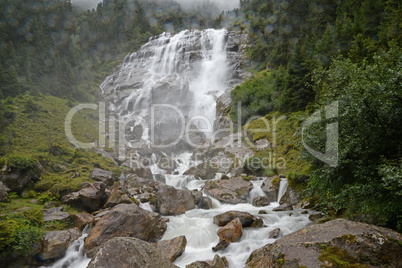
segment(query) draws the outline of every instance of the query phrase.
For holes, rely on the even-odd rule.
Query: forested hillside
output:
[[[300,122],[316,111],[338,100],[339,117],[328,122],[339,121],[339,164],[334,168],[316,159],[306,152],[300,155],[306,157],[304,161],[312,164],[311,169],[302,168],[296,169],[303,177],[310,176],[309,180],[301,180],[307,187],[306,196],[316,196],[321,204],[321,209],[327,211],[330,216],[341,215],[402,230],[402,204],[400,200],[402,192],[401,162],[402,112],[402,49],[402,5],[400,1],[369,0],[361,1],[351,1],[319,0],[315,1],[248,0],[242,1],[235,26],[245,29],[250,35],[252,45],[248,49],[249,57],[255,61],[256,71],[264,70],[232,91],[233,102],[232,119],[245,121],[256,114],[262,116],[275,110],[294,118],[291,112],[302,111],[303,115],[297,114]],[[326,141],[325,120],[311,128],[303,140],[320,152],[325,152]],[[301,149],[300,145],[291,141],[294,137],[288,136],[283,147],[288,144],[287,152]],[[242,118],[236,118],[238,101],[242,104]],[[290,161],[300,162],[299,157]],[[299,127],[297,132],[301,140]]]

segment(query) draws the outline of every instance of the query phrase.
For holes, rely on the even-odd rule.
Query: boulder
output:
[[[177,237],[170,240],[165,240],[157,242],[155,245],[162,253],[164,255],[172,262],[174,262],[177,258],[181,256],[185,250],[187,244],[187,240],[185,236],[179,236],[181,237]]]
[[[84,212],[84,213],[75,214],[74,217],[74,221],[75,227],[76,227],[82,231],[86,226],[93,226],[95,223],[95,218],[93,215]]]
[[[232,204],[246,203],[250,191],[254,188],[251,182],[246,181],[241,178],[232,178],[228,179],[213,181],[208,181],[205,183],[204,192],[222,202]]]
[[[202,196],[203,198],[203,193],[200,191],[196,190],[192,190],[192,192],[194,199],[195,204],[197,204],[198,206],[198,204],[201,200]]]
[[[254,216],[249,213],[245,212],[235,211],[229,211],[218,215],[213,218],[213,222],[219,226],[224,226],[238,217],[242,224],[242,227],[261,227],[263,226],[263,222],[261,219]]]
[[[242,226],[242,224],[239,218],[236,218],[229,223],[223,227],[220,228],[217,233],[220,239],[220,241],[217,246],[213,247],[213,251],[216,251],[221,250],[225,248],[231,243],[240,241],[241,237],[243,233]]]
[[[274,239],[278,238],[281,234],[281,229],[279,228],[277,228],[273,230],[269,233],[269,238],[274,238]]]
[[[70,204],[83,209],[87,210],[91,212],[98,210],[101,206],[102,200],[104,196],[106,185],[100,182],[95,182],[93,183],[84,183],[81,190],[76,192],[71,193],[67,195],[62,198],[62,202],[65,204]]]
[[[251,254],[247,262],[246,267],[302,267],[399,267],[402,262],[402,235],[392,230],[368,224],[355,222],[343,219],[338,219],[321,224],[314,224],[296,232],[285,236],[273,243],[256,250]]]
[[[152,172],[148,166],[142,166],[140,167],[134,168],[133,171],[134,174],[138,175],[138,177],[150,180],[153,180],[153,176]]]
[[[286,190],[279,202],[281,204],[285,204],[285,203],[289,204],[294,205],[298,204],[302,199],[296,191],[291,185],[288,185]]]
[[[212,208],[212,199],[208,197],[204,196],[199,200],[198,204],[197,204],[199,209],[205,209],[207,210]]]
[[[112,238],[117,237],[135,237],[150,242],[155,242],[162,237],[167,228],[166,222],[156,213],[152,213],[141,208],[134,204],[119,204],[99,220],[89,234],[85,241],[84,249],[88,256],[93,257],[97,249],[97,248]]]
[[[60,221],[69,221],[70,219],[70,214],[67,212],[62,212],[63,208],[64,207],[52,207],[54,208],[46,209],[42,210],[42,211],[44,215],[43,220],[44,218],[44,222],[55,221],[55,220]]]
[[[91,179],[96,181],[103,182],[105,185],[110,186],[114,184],[114,177],[112,172],[111,171],[107,171],[100,169],[97,168],[90,171],[90,175]]]
[[[226,258],[227,257],[220,257],[220,256],[216,254],[214,257],[215,258],[211,261],[198,261],[185,266],[187,267],[185,268],[228,268],[229,266],[228,262]]]
[[[268,197],[266,196],[258,196],[260,197],[256,197],[253,201],[253,206],[260,207],[262,207],[270,205],[270,202]]]
[[[309,213],[309,220],[312,221],[316,221],[324,216],[323,215],[321,212],[313,211]]]
[[[293,210],[293,206],[289,204],[283,203],[285,204],[282,204],[279,206],[273,209],[273,211],[288,211]]]
[[[115,184],[111,190],[106,202],[104,206],[104,208],[108,208],[113,207],[117,205],[122,203],[129,204],[133,203],[133,202],[127,194],[121,189],[120,188],[120,182],[119,182]]]
[[[42,249],[40,253],[39,252],[40,259],[44,260],[56,260],[62,258],[65,254],[67,249],[74,240],[78,239],[82,235],[78,228],[73,228],[68,230],[58,231],[51,231],[47,232],[42,241]]]
[[[21,193],[28,185],[31,181],[33,182],[37,181],[40,177],[41,173],[36,171],[26,172],[12,171],[11,169],[7,169],[7,170],[0,172],[0,181],[8,188],[10,192],[16,192]]]
[[[216,167],[213,166],[208,163],[203,163],[191,168],[184,173],[184,175],[193,175],[195,178],[205,180],[212,180],[215,176],[217,172],[218,171]]]
[[[159,249],[146,242],[139,239],[128,237],[115,237],[102,245],[96,253],[89,264],[88,268],[151,268],[159,267],[170,268],[178,267],[171,263],[167,257],[163,255]]]
[[[9,189],[0,181],[0,202],[4,202],[8,200],[8,193]]]
[[[193,195],[191,191],[187,189],[177,189],[171,186],[164,186],[159,189],[157,196],[157,209],[161,215],[178,215],[183,214],[187,211],[195,208],[195,205]]]
[[[277,202],[279,189],[280,185],[280,179],[276,177],[272,177],[268,178],[262,183],[261,188],[265,193],[268,197],[270,202]]]

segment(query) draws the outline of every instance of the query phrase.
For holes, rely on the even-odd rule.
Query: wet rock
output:
[[[261,188],[265,193],[268,197],[270,202],[277,202],[279,189],[280,185],[280,179],[276,177],[272,177],[268,178],[262,183]]]
[[[200,200],[198,204],[198,208],[201,209],[205,209],[207,210],[212,208],[212,199],[208,197],[203,196]]]
[[[157,194],[157,209],[161,215],[178,215],[183,214],[187,211],[195,208],[194,198],[190,190],[186,189],[177,189],[171,186],[164,186],[160,188]]]
[[[314,224],[296,232],[282,237],[273,244],[269,244],[253,252],[248,259],[246,266],[247,268],[256,267],[324,267],[399,267],[402,262],[402,248],[400,245],[402,241],[402,235],[389,229],[367,224],[349,221],[344,219],[338,219],[321,224]]]
[[[90,184],[88,183],[84,183],[81,190],[76,192],[71,193],[67,195],[62,198],[62,202],[65,204],[70,204],[88,211],[91,212],[99,210],[103,199],[106,187],[105,183],[99,182],[95,182]]]
[[[202,163],[192,168],[191,168],[184,173],[184,175],[192,175],[196,178],[202,179],[205,180],[212,180],[215,176],[218,170],[217,168],[207,163]]]
[[[44,222],[55,221],[55,220],[60,221],[69,221],[70,219],[70,214],[67,212],[62,212],[63,208],[64,207],[52,207],[54,208],[46,209],[42,210],[42,211],[44,215],[43,220],[44,218]]]
[[[0,202],[4,202],[8,200],[8,193],[9,189],[0,181]]]
[[[225,248],[231,243],[240,241],[241,238],[243,233],[242,227],[242,223],[239,218],[236,218],[229,223],[223,227],[219,229],[217,233],[220,239],[220,241],[217,246],[216,246],[211,249],[215,252],[219,250],[221,250]]]
[[[270,205],[270,202],[268,197],[266,196],[259,196],[261,197],[256,197],[253,201],[253,206],[260,207],[262,207]]]
[[[235,211],[229,211],[218,215],[213,218],[213,222],[219,226],[224,226],[233,220],[237,218],[241,221],[243,227],[261,227],[263,226],[263,222],[261,219],[254,216],[249,213],[245,212]]]
[[[90,171],[90,178],[96,181],[103,182],[105,185],[110,186],[114,184],[114,177],[112,172],[103,170],[98,168]]]
[[[309,219],[311,221],[316,221],[324,216],[323,215],[321,212],[312,211],[314,212],[310,212]]]
[[[258,213],[258,214],[263,215],[264,214],[268,214],[266,210],[260,210]]]
[[[116,206],[116,205],[124,203],[125,204],[130,204],[134,202],[130,199],[130,198],[120,187],[120,182],[119,182],[115,184],[111,190],[106,202],[104,206],[106,208],[108,208]]]
[[[248,198],[249,194],[253,187],[252,183],[244,180],[241,178],[232,178],[228,180],[207,181],[205,184],[204,192],[212,197],[217,199],[222,202],[232,204],[246,203]]]
[[[104,243],[95,254],[88,266],[88,268],[110,268],[114,267],[123,268],[153,268],[157,267],[172,268],[177,266],[173,265],[166,256],[164,256],[160,250],[148,243],[139,239],[127,237],[116,237]]]
[[[67,249],[74,240],[78,239],[82,235],[78,228],[71,229],[60,231],[48,231],[42,241],[42,249],[39,255],[42,260],[56,260],[61,258],[64,256]]]
[[[228,262],[226,258],[227,257],[220,257],[219,255],[215,255],[213,260],[211,261],[198,261],[185,266],[187,267],[185,268],[228,268],[229,266]]]
[[[278,238],[281,234],[281,229],[279,228],[277,228],[273,230],[269,233],[269,238],[274,238],[274,239]]]
[[[88,213],[80,213],[74,215],[74,221],[75,227],[76,227],[82,231],[86,226],[93,226],[95,223],[95,217],[92,215]]]
[[[193,190],[192,192],[194,199],[195,204],[199,205],[198,204],[203,196],[203,193],[197,190]]]
[[[293,206],[289,204],[288,204],[284,203],[286,204],[281,204],[281,205],[273,209],[273,211],[288,211],[293,210]]]
[[[119,204],[99,220],[91,231],[86,239],[84,248],[86,253],[90,257],[94,256],[97,248],[110,239],[116,237],[135,237],[150,242],[154,242],[162,237],[167,228],[165,221],[163,221],[159,214],[150,212],[140,208],[134,204]]]
[[[170,240],[165,240],[157,242],[155,245],[162,253],[164,255],[172,262],[174,262],[177,258],[181,256],[185,250],[187,244],[187,240],[185,236],[179,236],[181,237],[177,237]]]
[[[285,193],[284,194],[281,198],[279,202],[281,204],[287,203],[288,204],[294,205],[298,204],[301,200],[302,199],[296,191],[291,185],[288,185],[288,186]]]

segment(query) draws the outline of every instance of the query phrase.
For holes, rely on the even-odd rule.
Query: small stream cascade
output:
[[[206,30],[187,30],[174,35],[167,33],[152,38],[139,51],[127,56],[118,71],[107,78],[100,87],[112,110],[119,117],[130,121],[125,130],[136,144],[141,144],[138,148],[130,143],[138,159],[145,155],[151,155],[152,162],[163,156],[169,156],[176,164],[173,170],[168,171],[155,164],[149,165],[155,180],[162,177],[165,184],[179,188],[203,191],[205,181],[192,175],[184,175],[186,171],[202,162],[194,160],[195,147],[182,139],[174,147],[153,149],[153,144],[168,144],[177,138],[181,125],[185,124],[199,132],[197,137],[201,137],[208,141],[211,136],[216,118],[217,99],[231,90],[240,82],[239,63],[241,57],[239,37],[225,29],[218,30],[208,29]],[[273,243],[277,239],[269,238],[269,233],[279,227],[282,236],[297,231],[310,223],[308,217],[299,210],[273,212],[287,188],[287,179],[281,181],[277,202],[264,207],[256,207],[252,205],[254,199],[266,195],[261,187],[266,178],[258,178],[254,183],[247,202],[234,205],[222,203],[212,197],[212,209],[206,210],[197,208],[177,216],[169,216],[168,228],[161,240],[168,240],[182,235],[186,236],[188,242],[184,253],[173,263],[181,268],[195,261],[213,260],[215,254],[226,257],[231,268],[244,267],[247,259],[253,251],[269,243]],[[247,212],[263,220],[264,226],[260,228],[244,228],[241,240],[236,243],[232,243],[225,249],[216,253],[211,249],[220,241],[217,232],[219,227],[213,223],[213,217],[230,210]],[[89,261],[82,252],[82,242],[84,238],[80,238],[75,244],[74,250],[79,246],[81,260],[79,264],[72,262],[75,252],[69,250],[62,262],[70,261],[70,265],[64,266],[58,262],[52,267],[86,267]],[[140,207],[146,210],[153,211],[149,203],[141,203]],[[223,174],[217,172],[212,180],[219,180]],[[157,110],[151,110],[155,106],[159,106]]]

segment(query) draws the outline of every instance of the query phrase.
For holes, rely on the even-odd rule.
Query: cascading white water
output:
[[[280,183],[280,187],[279,187],[277,203],[279,203],[282,197],[285,193],[287,189],[288,183],[287,179],[286,178],[282,178],[284,179],[281,179]]]
[[[176,110],[164,109],[153,118],[155,125],[151,124],[151,105],[164,105],[177,107],[186,123],[190,122],[205,134],[206,138],[210,137],[216,114],[216,100],[227,88],[232,75],[227,53],[239,53],[227,51],[227,29],[217,30],[210,29],[201,31],[184,31],[174,35],[167,33],[154,37],[137,52],[127,56],[118,72],[108,77],[101,86],[102,91],[114,110],[126,118],[137,116],[134,124],[130,126],[131,131],[139,125],[141,120],[148,122],[139,138],[145,140],[148,145],[153,145],[148,130],[159,127],[159,139],[167,140],[176,133],[181,119]],[[213,216],[232,210],[248,212],[264,220],[264,228],[244,228],[241,241],[231,244],[224,250],[217,253],[227,257],[231,268],[244,267],[246,260],[252,251],[274,241],[269,236],[269,232],[280,227],[283,236],[304,227],[309,223],[308,216],[297,210],[290,212],[275,212],[271,210],[279,204],[277,202],[265,207],[255,207],[251,204],[254,198],[265,195],[261,188],[262,180],[252,182],[254,187],[249,196],[248,203],[235,205],[222,204],[217,200],[212,198],[212,210],[195,209],[187,212],[183,215],[169,217],[168,228],[162,239],[169,239],[182,235],[186,236],[188,243],[183,255],[173,262],[181,268],[195,261],[212,260],[215,254],[212,249],[219,241],[217,233],[219,227],[213,223]],[[206,182],[191,175],[184,175],[184,171],[201,163],[192,160],[192,150],[187,147],[179,153],[173,150],[173,155],[169,156],[176,164],[173,172],[168,172],[153,162],[150,167],[153,174],[164,176],[166,184],[176,187],[201,190]],[[162,155],[167,156],[166,152],[154,150],[151,159],[155,163]],[[281,181],[278,202],[286,189],[285,181]],[[151,205],[140,204],[141,208],[152,211]],[[80,267],[84,267],[89,261],[84,257]],[[260,215],[259,210],[265,210],[266,214]],[[217,174],[214,179],[219,179],[221,174]],[[139,158],[142,152],[138,151]]]
[[[87,267],[91,259],[87,257],[83,250],[84,246],[84,241],[86,237],[87,237],[89,232],[89,228],[87,227],[86,226],[82,232],[82,236],[73,242],[71,244],[68,248],[64,257],[56,262],[53,265],[49,266],[46,267],[50,268],[65,268],[69,267],[74,268],[83,268]],[[39,268],[47,268],[43,266]]]

